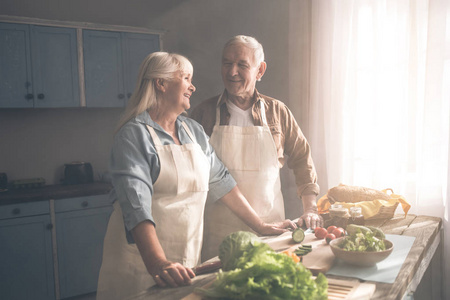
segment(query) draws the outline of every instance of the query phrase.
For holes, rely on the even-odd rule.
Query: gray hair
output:
[[[177,72],[193,73],[193,67],[190,61],[185,57],[179,54],[163,52],[155,52],[148,55],[141,64],[135,89],[127,104],[125,111],[119,121],[116,132],[127,122],[134,117],[145,111],[153,108],[157,105],[157,101],[155,83],[157,79],[170,80],[174,79]]]
[[[242,45],[252,50],[253,51],[254,59],[258,67],[263,61],[264,63],[264,53],[262,45],[253,37],[249,36],[241,35],[237,35],[230,39],[225,45],[223,49],[224,50],[228,47],[232,45]]]

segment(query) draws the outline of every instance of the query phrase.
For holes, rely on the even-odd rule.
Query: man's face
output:
[[[236,44],[235,45],[231,45],[224,49],[222,60],[222,68],[221,66],[222,77],[224,84],[229,96],[240,97],[247,99],[252,97],[255,90],[256,80],[262,76],[260,73],[260,66],[257,66],[254,58],[253,51],[244,45]]]

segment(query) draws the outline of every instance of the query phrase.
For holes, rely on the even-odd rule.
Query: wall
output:
[[[223,88],[220,75],[220,61],[222,46],[231,37],[238,34],[253,35],[264,45],[268,68],[262,81],[257,86],[260,92],[265,93],[284,101],[288,101],[289,91],[289,50],[289,0],[184,0],[135,0],[131,1],[119,0],[82,0],[72,1],[50,0],[1,0],[0,5],[1,15],[19,16],[51,20],[132,26],[166,31],[162,38],[164,50],[182,54],[190,58],[194,66],[194,81],[197,91],[191,99],[193,106],[221,92]],[[106,171],[109,150],[112,139],[112,130],[121,112],[121,109],[83,109],[0,109],[0,172],[6,172],[10,180],[34,177],[44,177],[48,184],[58,183],[62,175],[62,164],[76,160],[92,162],[96,176]]]

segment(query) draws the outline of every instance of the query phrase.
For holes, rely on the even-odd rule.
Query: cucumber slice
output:
[[[301,243],[304,239],[305,238],[305,234],[303,230],[299,227],[292,232],[292,237],[293,241],[297,243]]]

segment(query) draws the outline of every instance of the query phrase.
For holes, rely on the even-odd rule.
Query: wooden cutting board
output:
[[[328,278],[328,300],[361,300],[370,299],[374,292],[376,287],[375,284],[365,283],[361,283],[357,280],[340,280]],[[199,295],[194,292],[183,298],[180,300],[202,300],[203,298]],[[202,287],[203,288],[208,288],[212,283],[212,281]]]
[[[334,262],[335,257],[330,247],[323,238],[322,240],[317,239],[313,233],[305,234],[305,239],[301,244],[306,245],[304,244],[308,244],[312,246],[312,251],[303,257],[303,265],[311,271],[315,276],[319,273],[326,273],[332,266]],[[263,241],[268,244],[276,251],[282,251],[288,249],[296,249],[300,244],[295,244],[292,240],[292,232],[288,232],[276,237],[263,238]]]

